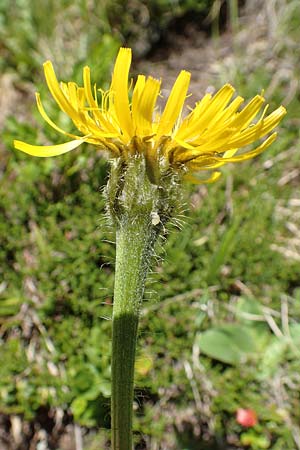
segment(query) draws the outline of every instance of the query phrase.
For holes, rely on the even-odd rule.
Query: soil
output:
[[[158,47],[145,59],[138,61],[134,66],[135,72],[150,75],[163,81],[162,86],[162,93],[163,97],[167,97],[177,76],[181,70],[188,70],[191,74],[191,81],[189,89],[191,96],[187,98],[187,103],[192,107],[196,101],[200,100],[205,93],[215,91],[220,79],[220,62],[226,58],[230,58],[232,54],[232,35],[229,30],[223,32],[222,37],[218,39],[209,38],[205,32],[201,32],[192,24],[186,24],[181,33],[177,29],[177,34],[173,31],[168,37],[167,41],[163,47]]]

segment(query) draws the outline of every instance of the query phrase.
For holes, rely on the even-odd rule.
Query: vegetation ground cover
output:
[[[272,106],[283,102],[290,112],[280,130],[280,137],[268,152],[253,162],[226,169],[220,182],[206,187],[187,186],[186,203],[183,207],[183,227],[173,224],[168,241],[158,249],[157,263],[149,284],[142,314],[136,373],[136,448],[193,450],[202,445],[212,448],[221,447],[287,450],[300,449],[299,408],[299,387],[300,296],[299,273],[300,246],[299,153],[299,77],[297,40],[300,21],[297,1],[255,1],[247,5],[239,20],[234,15],[227,26],[231,33],[231,51],[206,66],[215,88],[230,80],[247,99],[263,89]],[[1,108],[0,211],[0,304],[1,358],[0,377],[1,445],[5,448],[36,448],[40,441],[55,449],[77,448],[72,440],[74,423],[80,432],[85,450],[92,450],[101,439],[106,448],[109,425],[110,367],[110,322],[113,282],[114,238],[103,215],[105,206],[101,190],[107,178],[106,160],[89,146],[58,159],[36,160],[12,151],[13,137],[34,142],[59,142],[58,137],[37,115],[32,119],[34,89],[39,90],[52,117],[63,126],[65,119],[52,104],[41,75],[41,62],[50,57],[62,78],[74,78],[80,81],[82,66],[88,63],[98,84],[109,82],[111,64],[124,35],[129,43],[138,42],[141,56],[155,44],[148,39],[154,22],[160,24],[159,36],[167,32],[170,21],[194,9],[197,2],[180,2],[172,10],[170,2],[153,2],[143,17],[151,17],[140,28],[132,24],[134,1],[120,24],[122,4],[115,3],[113,8],[101,2],[44,2],[51,12],[46,18],[32,1],[18,0],[1,5]],[[249,430],[237,424],[235,414],[239,407],[250,407],[258,413],[258,424]],[[221,34],[208,44],[220,48],[223,39]],[[192,34],[186,41],[190,49],[197,34]],[[185,66],[179,57],[180,66],[172,68],[174,74]],[[19,8],[12,22],[12,3]],[[171,55],[177,47],[164,50]]]

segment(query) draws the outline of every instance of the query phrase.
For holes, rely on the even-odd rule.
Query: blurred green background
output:
[[[200,98],[207,88],[216,89],[230,81],[246,99],[264,89],[271,110],[283,103],[289,112],[279,131],[279,138],[266,153],[254,161],[224,168],[222,180],[210,186],[187,186],[182,230],[173,227],[151,275],[142,312],[136,371],[135,434],[136,450],[254,449],[300,450],[300,292],[299,269],[300,254],[299,141],[300,109],[299,70],[300,9],[298,0],[226,0],[153,0],[149,1],[43,0],[2,0],[0,8],[0,213],[0,448],[4,450],[18,449],[92,450],[109,448],[109,435],[111,308],[113,287],[114,235],[103,215],[105,206],[101,190],[106,183],[108,164],[101,154],[88,145],[59,158],[42,160],[29,157],[13,150],[12,139],[19,139],[38,144],[62,142],[61,137],[43,122],[34,105],[34,90],[40,91],[49,115],[63,128],[70,126],[67,118],[56,108],[44,83],[41,64],[47,59],[53,60],[59,79],[81,81],[83,65],[90,64],[97,85],[107,89],[115,56],[121,44],[132,46],[134,52],[133,77],[139,71],[152,71],[154,76],[164,75],[164,87],[168,90],[181,68],[192,71],[192,103]],[[257,425],[247,429],[236,422],[237,408],[251,408],[259,416]]]

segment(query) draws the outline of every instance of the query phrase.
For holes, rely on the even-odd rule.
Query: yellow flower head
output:
[[[244,101],[243,97],[237,96],[232,100],[235,90],[230,84],[224,85],[215,95],[207,94],[196,104],[193,110],[182,120],[181,115],[190,82],[190,73],[184,70],[178,75],[162,113],[156,110],[156,102],[160,93],[161,81],[149,76],[139,75],[133,88],[127,84],[132,55],[130,48],[120,48],[113,72],[111,86],[107,92],[91,87],[90,70],[88,66],[83,69],[83,87],[78,86],[75,82],[58,83],[51,61],[44,62],[45,78],[50,91],[61,110],[69,116],[81,135],[76,135],[64,131],[54,123],[44,110],[39,93],[36,94],[37,106],[41,115],[50,126],[73,140],[62,144],[46,146],[35,146],[19,141],[14,141],[15,148],[31,155],[41,157],[56,156],[70,151],[86,142],[110,151],[111,156],[126,159],[135,154],[144,154],[147,161],[154,163],[162,159],[174,169],[184,168],[188,173],[206,170],[212,171],[212,176],[204,182],[216,181],[220,174],[216,169],[229,162],[238,162],[252,158],[265,150],[276,138],[276,133],[271,134],[266,140],[255,149],[242,154],[236,155],[239,149],[267,135],[275,128],[286,113],[285,107],[281,106],[266,117],[267,105],[263,110],[261,116],[253,122],[261,110],[265,100],[261,95],[256,95],[247,105],[240,109]]]

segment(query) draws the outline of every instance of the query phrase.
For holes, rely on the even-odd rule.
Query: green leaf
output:
[[[76,398],[75,398],[71,404],[71,410],[75,418],[75,420],[79,420],[86,410],[88,401],[87,400],[87,399],[81,396]]]
[[[207,279],[209,284],[214,283],[222,265],[224,265],[229,258],[234,248],[238,241],[238,231],[241,220],[240,216],[234,220],[234,221],[225,232],[219,244],[219,247],[213,255],[210,264],[210,268]]]
[[[21,298],[16,297],[12,297],[10,298],[0,299],[0,316],[12,316],[18,313],[19,310],[21,306],[23,299]]]
[[[264,353],[263,359],[262,359],[260,367],[259,376],[262,379],[268,379],[274,375],[278,369],[278,367],[282,361],[284,361],[288,347],[288,341],[285,339],[278,339],[277,337],[273,337],[273,338],[269,345]]]
[[[247,327],[236,324],[227,324],[210,329],[198,335],[198,342],[201,352],[210,357],[219,361],[234,365],[239,364],[246,359],[249,354],[255,352],[255,345],[252,336]]]
[[[246,432],[241,435],[241,442],[242,444],[247,446],[251,446],[251,448],[259,450],[260,449],[265,449],[269,448],[270,444],[270,443],[269,439],[265,436],[259,435],[251,431],[247,432]]]

